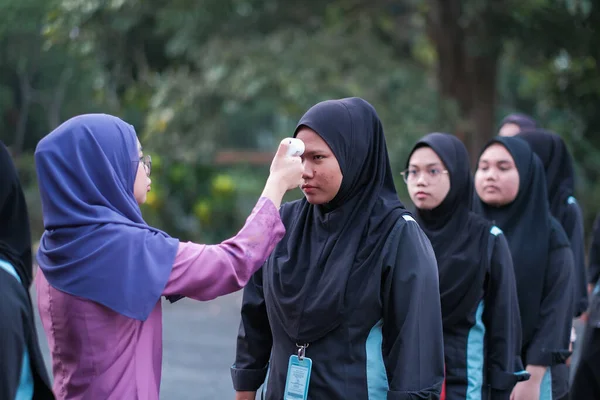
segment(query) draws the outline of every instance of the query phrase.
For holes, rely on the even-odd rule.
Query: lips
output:
[[[493,185],[486,185],[488,186],[484,186],[483,190],[487,192],[492,192],[499,191],[499,188]]]
[[[301,187],[302,191],[306,194],[310,194],[314,192],[316,189],[316,187],[309,185],[302,185]]]

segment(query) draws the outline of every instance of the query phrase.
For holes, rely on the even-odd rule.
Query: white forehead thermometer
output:
[[[305,146],[303,142],[299,139],[295,138],[290,138],[289,140],[288,138],[288,143],[289,147],[288,147],[286,155],[289,156],[301,156],[304,152],[305,150]]]

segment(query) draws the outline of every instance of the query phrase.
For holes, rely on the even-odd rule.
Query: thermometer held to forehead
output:
[[[305,146],[303,142],[299,139],[295,138],[290,138],[289,140],[288,138],[288,143],[289,147],[288,147],[286,155],[289,156],[301,156],[304,152],[305,150]]]

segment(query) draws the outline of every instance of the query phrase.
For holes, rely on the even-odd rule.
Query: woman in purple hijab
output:
[[[142,217],[139,205],[143,203],[150,188],[151,159],[144,155],[133,127],[119,118],[103,114],[88,114],[69,119],[40,141],[34,154],[41,195],[45,229],[37,255],[40,271],[36,278],[38,306],[51,351],[54,380],[53,389],[58,399],[127,399],[156,400],[159,396],[162,356],[162,326],[161,295],[174,300],[183,295],[203,302],[241,289],[261,266],[285,232],[278,210],[284,193],[300,184],[303,170],[300,157],[286,157],[287,146],[283,141],[271,165],[271,172],[262,195],[241,231],[234,237],[218,245],[184,243],[146,224]]]
[[[515,136],[520,132],[525,130],[534,129],[537,127],[537,122],[533,118],[528,115],[521,113],[513,113],[508,115],[502,120],[498,134],[500,136]]]

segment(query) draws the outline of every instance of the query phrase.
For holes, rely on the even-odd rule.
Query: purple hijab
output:
[[[48,282],[58,290],[99,303],[125,316],[144,321],[159,301],[172,269],[179,242],[165,233],[146,224],[134,196],[133,188],[137,169],[140,165],[136,133],[133,127],[117,117],[103,114],[88,114],[75,117],[65,122],[41,140],[36,148],[35,159],[42,204],[45,231],[41,239],[37,260]]]
[[[500,122],[500,128],[506,124],[511,123],[515,124],[520,127],[521,130],[529,129],[533,129],[537,127],[537,122],[533,118],[528,115],[521,113],[513,113],[508,115]]]

